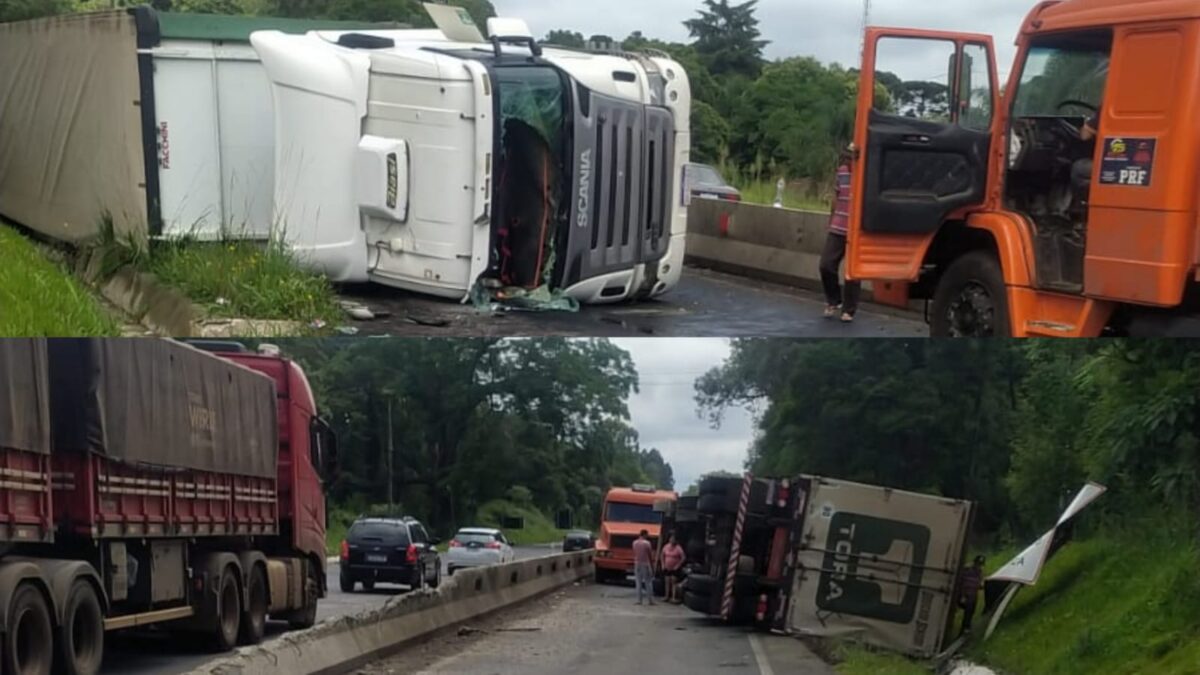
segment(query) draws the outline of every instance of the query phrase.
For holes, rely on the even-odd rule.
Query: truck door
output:
[[[861,279],[917,280],[927,247],[943,223],[957,212],[982,205],[989,190],[988,159],[992,141],[992,121],[999,104],[992,39],[984,35],[896,29],[869,28],[866,33],[854,139],[858,150],[853,171],[848,263],[849,276]]]

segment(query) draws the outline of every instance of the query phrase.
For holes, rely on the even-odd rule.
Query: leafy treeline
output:
[[[162,11],[249,15],[379,22],[398,22],[420,27],[431,27],[432,23],[422,6],[422,0],[4,0],[0,5],[0,21],[19,20],[75,11],[85,11],[148,4]],[[466,8],[483,31],[488,18],[496,15],[491,0],[452,0],[446,3]]]
[[[339,473],[328,492],[332,502],[357,506],[388,503],[388,411],[391,406],[392,492],[396,509],[425,519],[440,531],[472,523],[482,505],[498,498],[550,514],[570,507],[579,525],[592,525],[606,487],[644,482],[672,487],[671,468],[657,450],[641,448],[629,421],[628,398],[637,388],[638,377],[629,353],[604,340],[524,339],[438,339],[366,340],[312,339],[282,342],[283,350],[303,364],[316,393],[320,412],[333,426],[339,441]]]
[[[1154,507],[1200,514],[1200,344],[1193,341],[1030,342],[984,341],[796,341],[744,339],[736,342],[731,358],[696,382],[698,406],[717,424],[725,408],[750,402],[765,403],[748,462],[761,474],[814,473],[975,500],[979,506],[975,527],[981,534],[1040,534],[1086,478],[1106,484],[1112,490],[1101,505],[1114,513],[1141,512]]]
[[[659,49],[676,59],[687,69],[693,91],[692,128],[694,161],[721,164],[731,173],[773,179],[776,175],[827,181],[840,148],[850,141],[853,129],[858,74],[837,64],[825,65],[810,57],[795,57],[772,62],[765,61],[762,50],[768,43],[762,39],[756,14],[757,0],[731,4],[730,0],[704,0],[696,16],[684,23],[693,41],[687,44],[669,43],[635,32],[620,43],[625,50]],[[586,44],[582,33],[557,29],[546,36],[546,42],[576,47]]]

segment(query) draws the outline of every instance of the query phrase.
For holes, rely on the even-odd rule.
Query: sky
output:
[[[524,19],[539,38],[552,29],[570,29],[587,35],[600,34],[622,39],[638,29],[648,36],[674,42],[690,42],[683,20],[695,17],[702,0],[492,0],[499,15]],[[763,38],[771,41],[764,54],[771,59],[793,56],[813,56],[824,63],[835,62],[854,67],[858,66],[862,32],[863,4],[858,0],[759,0],[758,13]],[[1026,13],[1036,4],[1035,0],[973,0],[955,3],[932,0],[872,0],[871,24],[877,26],[920,28],[992,34],[997,48],[997,66],[1003,78],[1015,53],[1013,42]],[[933,62],[933,56],[922,55],[920,65],[911,65],[915,75],[929,75],[916,72]],[[894,72],[909,69],[899,66],[891,68]]]
[[[629,404],[633,426],[637,429],[642,448],[657,448],[672,467],[676,489],[682,492],[702,474],[719,469],[739,473],[744,470],[746,454],[754,435],[752,413],[740,408],[727,411],[720,429],[712,429],[707,420],[698,417],[693,388],[695,380],[713,367],[722,363],[730,351],[729,341],[717,338],[616,338],[613,342],[630,353],[639,374],[640,392],[631,397]]]

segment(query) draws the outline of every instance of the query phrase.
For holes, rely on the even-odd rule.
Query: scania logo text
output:
[[[587,149],[582,152],[580,156],[580,161],[577,226],[581,228],[587,228],[589,224],[590,191],[591,165],[591,149]]]

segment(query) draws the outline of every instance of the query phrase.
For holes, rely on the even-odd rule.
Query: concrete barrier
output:
[[[188,675],[328,675],[347,672],[398,650],[407,643],[438,630],[471,620],[516,603],[533,598],[593,574],[593,550],[528,559],[497,566],[461,570],[443,581],[439,588],[395,596],[381,608],[328,620],[310,629],[288,633],[262,645],[242,648],[232,655],[208,663]]]
[[[706,199],[693,199],[689,208],[686,257],[691,264],[745,276],[816,290],[820,290],[819,264],[827,233],[829,213],[797,210]],[[868,281],[864,286],[865,297],[884,304],[909,308],[906,285],[889,283],[876,286]]]

